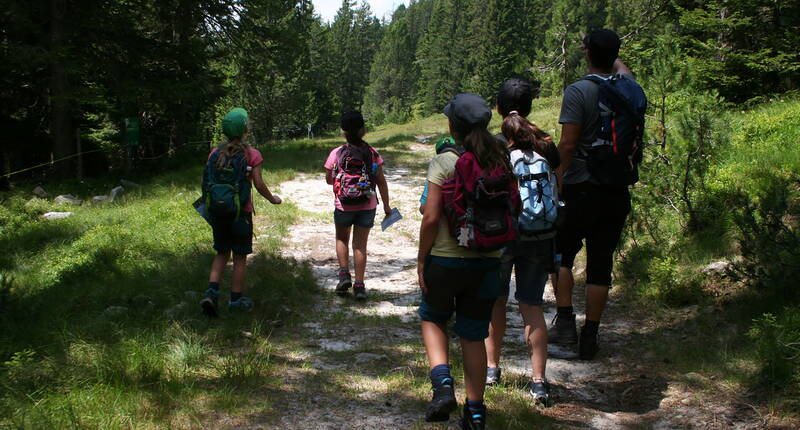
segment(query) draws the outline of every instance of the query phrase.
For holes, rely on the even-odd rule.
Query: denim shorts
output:
[[[429,293],[424,294],[419,309],[419,315],[422,320],[439,323],[448,322],[455,311],[455,320],[454,331],[460,337],[467,340],[480,341],[488,337],[488,331],[493,305],[500,292],[499,272],[500,260],[496,258],[450,258],[432,256],[425,265],[424,279]]]
[[[516,276],[516,287],[515,298],[520,303],[536,306],[541,306],[543,302],[543,296],[549,273],[555,272],[555,246],[554,239],[539,240],[522,244],[518,242],[506,248],[501,258],[500,278],[501,286],[501,296],[509,296],[511,275],[513,269]]]
[[[335,209],[334,214],[334,222],[337,227],[350,227],[354,225],[363,228],[373,228],[376,213],[376,209],[355,211],[342,211],[338,209]]]

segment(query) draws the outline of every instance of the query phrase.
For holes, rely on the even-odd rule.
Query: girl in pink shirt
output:
[[[263,158],[260,152],[243,141],[247,133],[247,124],[248,114],[244,109],[236,108],[227,114],[222,121],[223,132],[230,140],[209,153],[208,161],[218,166],[230,165],[243,152],[249,173],[246,188],[250,196],[241,207],[241,212],[234,216],[211,216],[211,223],[214,241],[214,249],[217,253],[212,263],[208,287],[200,304],[204,313],[212,318],[218,316],[218,298],[220,294],[220,280],[229,260],[233,257],[233,273],[229,305],[229,309],[250,309],[254,303],[248,298],[243,296],[247,255],[252,253],[253,222],[252,217],[253,210],[252,195],[249,191],[252,184],[258,192],[272,204],[279,204],[283,201],[279,197],[272,194],[263,180],[261,166]],[[208,169],[203,175],[208,175]],[[209,191],[204,189],[204,194]]]
[[[379,190],[386,217],[391,213],[387,183],[383,171],[383,158],[363,140],[366,131],[362,114],[356,110],[344,113],[341,119],[341,127],[347,143],[331,151],[325,165],[327,183],[334,186],[334,221],[336,229],[336,252],[339,264],[338,279],[336,293],[342,296],[348,294],[349,287],[353,286],[353,296],[359,301],[367,298],[364,279],[367,256],[367,243],[370,231],[373,226],[378,202],[375,187]],[[349,245],[351,229],[353,230],[353,248],[356,282],[352,283],[349,268]]]

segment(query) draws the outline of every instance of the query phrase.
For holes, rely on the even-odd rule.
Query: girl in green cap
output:
[[[234,108],[222,119],[222,129],[228,140],[213,150],[209,155],[203,178],[203,192],[206,199],[206,208],[210,216],[214,241],[213,247],[217,253],[212,263],[208,286],[204,297],[200,302],[203,312],[210,317],[218,317],[218,298],[220,294],[219,282],[229,260],[233,255],[233,273],[229,305],[229,309],[250,309],[254,302],[243,295],[246,267],[246,256],[252,252],[253,223],[252,219],[253,205],[250,193],[252,186],[272,204],[280,204],[282,200],[270,192],[262,177],[261,166],[263,158],[260,152],[246,143],[244,139],[248,131],[248,112],[241,108]]]

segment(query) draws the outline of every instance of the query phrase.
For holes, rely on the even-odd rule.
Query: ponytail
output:
[[[503,145],[489,133],[487,129],[483,127],[476,127],[469,131],[462,139],[465,150],[474,154],[481,168],[487,170],[499,166],[503,167],[506,171],[511,172],[510,162],[508,148]],[[458,138],[459,136],[453,136]]]
[[[515,111],[512,111],[504,120],[501,128],[503,134],[509,142],[513,143],[513,147],[517,149],[528,150],[533,150],[545,158],[548,146],[552,141],[551,136],[532,123]]]
[[[217,167],[222,168],[227,167],[230,162],[237,153],[243,153],[247,162],[249,162],[249,151],[250,145],[243,141],[241,137],[236,137],[229,140],[220,150],[220,155],[217,161]]]
[[[348,144],[357,146],[361,146],[364,142],[363,137],[365,134],[365,130],[362,126],[362,128],[354,131],[342,130],[342,134]]]

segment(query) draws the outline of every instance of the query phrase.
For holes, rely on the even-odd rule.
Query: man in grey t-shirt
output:
[[[586,165],[587,152],[595,141],[600,127],[600,114],[598,104],[599,85],[586,79],[571,84],[565,90],[559,122],[563,125],[559,148],[561,163],[559,172],[562,189],[561,196],[565,203],[564,224],[558,229],[557,248],[562,257],[556,288],[557,313],[556,323],[548,331],[550,343],[559,344],[578,344],[580,359],[591,360],[598,351],[597,337],[599,322],[607,300],[613,266],[613,256],[630,210],[630,195],[626,185],[601,185],[593,179]],[[586,53],[589,73],[605,78],[616,75],[623,79],[634,79],[629,69],[617,58],[621,41],[612,30],[597,30],[586,36],[582,48]],[[578,336],[572,304],[573,277],[572,273],[575,257],[582,247],[585,239],[587,248],[586,285],[586,322]]]

